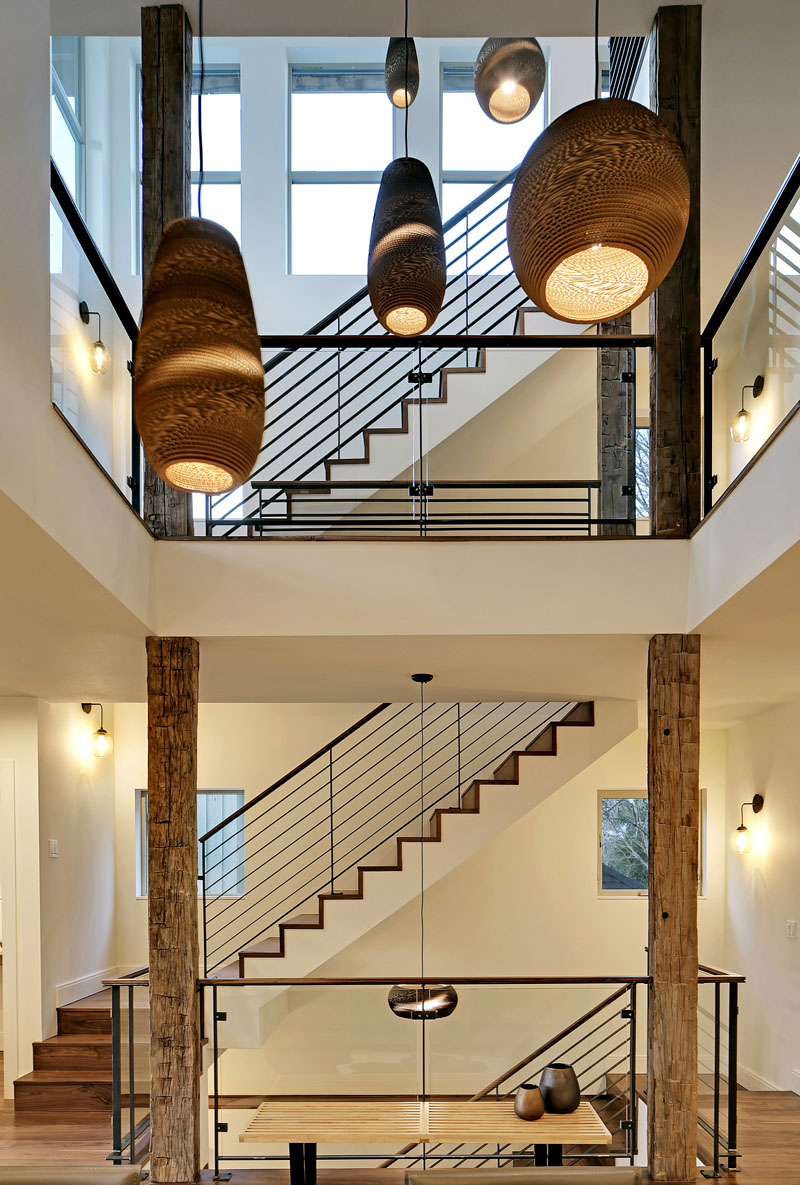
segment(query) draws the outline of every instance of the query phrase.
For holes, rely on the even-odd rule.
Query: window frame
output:
[[[602,884],[603,845],[602,818],[602,804],[604,799],[615,798],[648,800],[648,790],[636,789],[616,789],[598,788],[597,793],[596,832],[597,858],[597,896],[601,898],[649,899],[649,889],[605,889]],[[706,897],[707,829],[707,789],[700,787],[700,815],[698,865],[698,898]]]
[[[294,170],[292,166],[292,110],[293,82],[295,74],[374,74],[382,80],[384,76],[384,64],[367,62],[359,63],[321,63],[307,64],[299,62],[289,62],[287,72],[286,200],[286,274],[290,276],[311,274],[309,273],[295,273],[292,248],[293,234],[293,185],[334,184],[379,185],[383,174],[383,170]],[[390,115],[392,122],[392,157],[396,159],[399,133],[397,110],[390,105]]]
[[[208,85],[210,79],[231,77],[236,79],[237,89],[226,93],[238,94],[240,98],[240,166],[238,170],[211,170],[203,168],[203,187],[218,185],[239,185],[240,227],[243,206],[242,197],[242,176],[241,153],[243,146],[241,131],[242,110],[241,105],[241,66],[235,63],[228,65],[215,64],[205,66],[203,73],[204,85]],[[193,67],[191,101],[200,91],[201,70],[197,67]],[[200,184],[200,170],[191,170],[190,189]],[[206,96],[213,95],[215,91],[204,89],[202,93]]]
[[[148,792],[147,788],[137,788],[135,792],[135,849],[136,871],[136,898],[145,901],[148,897],[148,870],[146,857],[147,849],[147,806]],[[235,794],[241,798],[235,810],[245,805],[246,798],[244,789],[236,787],[198,787],[197,792],[198,801],[202,795],[219,794]],[[242,890],[236,893],[206,894],[206,900],[242,900],[246,893],[244,873],[241,878]],[[203,891],[198,868],[198,900],[203,898]],[[242,850],[245,842],[244,828],[241,832]]]
[[[85,170],[85,149],[86,145],[85,122],[85,55],[84,38],[80,36],[76,38],[78,46],[78,55],[75,111],[72,107],[53,61],[52,48],[53,37],[50,40],[50,60],[51,98],[56,104],[73,139],[76,155],[76,192],[74,197],[76,208],[85,216],[86,179]],[[52,115],[51,117],[50,140],[50,152],[52,157]]]

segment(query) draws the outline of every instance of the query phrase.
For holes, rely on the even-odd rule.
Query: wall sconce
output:
[[[101,328],[101,316],[99,312],[90,310],[86,302],[82,300],[79,305],[79,310],[81,321],[88,326],[91,316],[98,316],[98,338],[91,348],[90,359],[90,365],[92,370],[99,375],[105,374],[108,370],[110,365],[110,353],[102,341]]]
[[[739,854],[748,854],[752,848],[752,834],[743,821],[743,811],[745,806],[750,806],[755,814],[761,813],[764,803],[764,799],[762,795],[756,793],[751,801],[743,803],[741,807],[740,824],[731,834],[731,844],[733,851]]]
[[[100,711],[100,727],[93,735],[92,744],[94,753],[97,757],[101,758],[111,753],[113,746],[113,740],[111,735],[105,729],[103,723],[103,707],[101,703],[86,702],[82,702],[81,707],[84,713],[90,714],[93,707],[99,707]]]
[[[742,406],[740,411],[736,414],[731,422],[730,430],[732,439],[737,443],[743,443],[750,439],[752,428],[752,414],[744,409],[744,392],[749,389],[753,391],[753,399],[758,398],[763,390],[765,381],[763,375],[758,375],[752,385],[747,385],[742,388]]]

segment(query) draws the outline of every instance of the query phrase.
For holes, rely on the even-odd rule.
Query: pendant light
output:
[[[201,217],[180,218],[168,224],[158,247],[145,298],[133,376],[134,414],[145,452],[158,476],[174,488],[214,495],[244,484],[255,465],[264,430],[264,375],[249,284],[237,241],[224,227]],[[200,94],[198,98],[198,135],[200,158],[198,213],[202,215],[203,160],[202,103],[204,72],[201,0],[200,11]]]
[[[755,814],[761,813],[765,800],[761,794],[755,794],[751,801],[742,804],[740,812],[740,825],[732,832],[731,841],[732,850],[738,854],[748,854],[752,849],[752,834],[743,821],[743,811],[745,806],[750,806]]]
[[[614,318],[640,304],[657,288],[672,267],[682,245],[689,219],[690,193],[686,164],[678,140],[652,111],[628,99],[598,99],[599,71],[597,21],[595,24],[595,98],[563,114],[536,139],[521,164],[510,195],[507,220],[509,254],[520,285],[539,308],[562,321],[588,323]]]
[[[474,78],[475,95],[483,111],[496,122],[507,124],[519,122],[532,112],[542,97],[546,79],[546,63],[540,44],[535,38],[490,38],[482,46],[475,63]]]
[[[412,104],[417,95],[419,86],[419,67],[417,53],[414,40],[407,37],[407,14],[405,37],[397,38],[390,38],[386,56],[384,73],[386,93],[395,108],[406,108]]]
[[[737,443],[745,443],[751,438],[753,415],[744,408],[744,392],[748,389],[752,390],[754,399],[758,398],[763,391],[764,383],[764,377],[759,374],[752,385],[747,385],[742,388],[742,403],[740,411],[736,413],[731,422],[730,431],[732,439]]]
[[[427,166],[421,161],[408,155],[408,105],[404,113],[404,140],[405,154],[388,165],[382,176],[371,229],[367,270],[368,291],[373,310],[381,325],[390,332],[400,336],[416,336],[426,331],[434,322],[442,306],[446,284],[446,264],[442,220],[433,180]],[[405,29],[408,30],[408,0],[405,0]],[[404,57],[404,68],[409,65],[408,53]],[[408,88],[409,76],[405,74],[404,79]]]
[[[419,685],[420,693],[419,789],[420,869],[420,984],[395,984],[388,993],[388,1003],[392,1012],[400,1018],[425,1021],[444,1018],[452,1014],[458,1004],[458,997],[453,985],[440,983],[425,983],[424,970],[424,858],[425,844],[423,836],[424,815],[424,687],[434,676],[425,672],[410,676]],[[425,1087],[425,1045],[423,1036],[423,1096]]]

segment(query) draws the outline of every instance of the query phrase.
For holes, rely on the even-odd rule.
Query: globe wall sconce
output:
[[[102,341],[101,322],[101,314],[97,311],[90,310],[85,301],[80,301],[79,306],[79,312],[81,320],[84,324],[89,325],[91,316],[98,316],[98,338],[91,348],[89,361],[92,370],[99,375],[105,374],[108,370],[110,365],[110,353]]]
[[[743,811],[746,806],[750,806],[755,814],[761,813],[765,801],[761,794],[755,794],[752,800],[742,804],[740,815],[740,825],[732,832],[731,843],[733,851],[739,854],[748,854],[752,849],[752,832],[744,825],[743,816]]]
[[[752,432],[752,414],[745,409],[744,402],[744,392],[749,389],[753,391],[753,399],[758,398],[763,390],[765,381],[763,375],[758,375],[755,379],[753,384],[745,385],[742,389],[742,403],[740,411],[736,414],[731,422],[730,431],[733,441],[737,443],[744,443],[749,440]]]
[[[92,748],[95,756],[101,758],[111,753],[113,749],[113,740],[111,734],[107,732],[104,727],[103,712],[103,707],[101,703],[87,702],[82,702],[81,707],[84,713],[89,715],[94,707],[100,708],[100,728],[93,734],[92,741]]]

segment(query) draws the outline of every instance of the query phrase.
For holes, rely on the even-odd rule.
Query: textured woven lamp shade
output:
[[[526,117],[537,105],[543,93],[546,79],[546,63],[541,47],[535,38],[490,38],[483,45],[476,60],[474,76],[474,90],[482,110],[492,119],[501,123],[515,123]]]
[[[413,38],[408,38],[408,66],[406,79],[406,38],[390,38],[385,63],[385,86],[387,95],[395,107],[404,108],[412,104],[418,93],[419,81],[419,68],[417,54]]]
[[[264,422],[264,376],[249,286],[239,247],[232,235],[217,223],[197,218],[182,218],[167,225],[159,245],[148,286],[136,352],[133,390],[134,412],[145,452],[157,474],[175,488],[215,495],[243,484],[251,473],[261,444]]]
[[[424,163],[414,158],[402,157],[392,162],[383,173],[373,219],[368,260],[368,291],[375,315],[386,330],[402,336],[413,336],[426,331],[434,322],[441,308],[446,284],[445,252],[441,216],[431,174]]]
[[[520,285],[537,306],[561,320],[588,324],[618,316],[646,299],[668,274],[681,248],[688,223],[690,196],[687,170],[679,142],[652,111],[627,99],[589,101],[563,114],[538,137],[522,162],[509,199],[507,226],[509,254]]]

